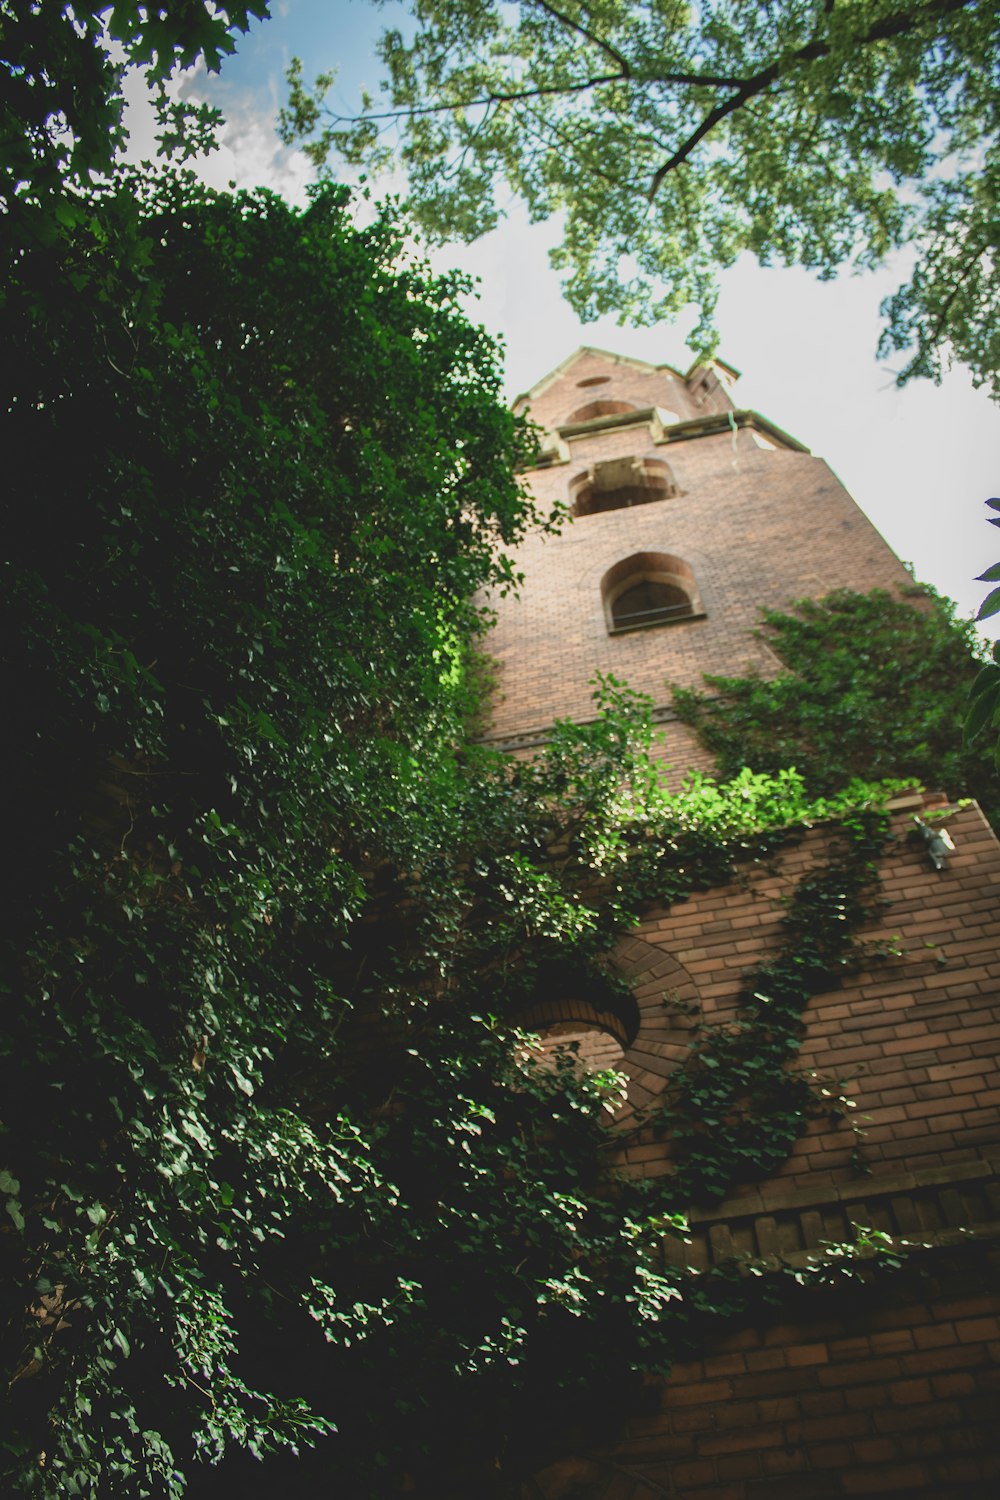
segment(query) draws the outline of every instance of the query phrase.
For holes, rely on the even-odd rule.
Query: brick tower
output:
[[[565,503],[574,519],[557,538],[532,538],[518,555],[525,583],[519,600],[501,601],[489,649],[501,666],[492,737],[508,749],[538,745],[554,718],[585,719],[593,712],[590,683],[596,672],[612,673],[652,698],[665,733],[667,758],[678,764],[697,760],[697,752],[670,714],[667,682],[700,687],[702,673],[733,673],[748,664],[772,672],[775,658],[753,635],[761,606],[781,608],[796,598],[822,596],[837,587],[894,589],[910,581],[903,567],[824,462],[760,414],[735,407],[731,392],[736,373],[720,362],[697,366],[687,374],[583,347],[518,400],[545,433],[538,466],[526,477],[543,507]]]
[[[850,1084],[866,1133],[863,1164],[845,1120],[814,1118],[771,1180],[738,1186],[726,1201],[691,1214],[691,1244],[663,1251],[701,1269],[727,1261],[762,1272],[803,1265],[826,1242],[849,1242],[860,1224],[918,1247],[895,1284],[804,1310],[783,1308],[716,1341],[659,1387],[623,1433],[569,1440],[565,1452],[533,1479],[529,1494],[548,1500],[822,1500],[888,1493],[936,1500],[993,1494],[1000,1479],[997,1408],[1000,1302],[996,1273],[1000,1228],[1000,1026],[1000,846],[974,804],[956,809],[948,822],[957,850],[942,871],[904,834],[922,799],[915,795],[895,815],[899,835],[881,866],[891,909],[871,938],[894,939],[900,955],[813,996],[805,1013],[802,1065]],[[735,372],[719,362],[679,372],[583,347],[520,399],[544,431],[542,451],[528,481],[543,505],[563,501],[573,518],[558,537],[529,539],[516,560],[525,580],[519,598],[499,601],[491,645],[500,681],[490,738],[517,754],[532,754],[557,718],[588,719],[594,673],[609,672],[652,697],[668,760],[679,769],[703,759],[671,712],[668,682],[700,687],[702,672],[775,671],[777,662],[753,633],[760,609],[839,588],[894,590],[909,581],[906,572],[824,463],[769,420],[732,402]],[[633,1000],[613,1018],[596,1016],[575,996],[552,996],[525,1023],[557,1033],[579,1026],[611,1035],[628,1083],[627,1103],[616,1117],[618,1168],[627,1175],[662,1177],[671,1171],[670,1148],[643,1120],[690,1051],[690,1015],[710,1024],[736,1018],[742,973],[779,943],[783,898],[821,855],[824,833],[819,829],[754,878],[649,913],[614,955]]]

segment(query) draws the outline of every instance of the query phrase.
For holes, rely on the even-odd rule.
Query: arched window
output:
[[[585,422],[599,417],[623,414],[637,409],[633,403],[607,399],[603,399],[590,402],[576,409],[567,417],[564,425]]]
[[[596,463],[569,482],[572,515],[580,517],[665,499],[677,494],[677,487],[669,465],[662,460],[626,458]]]
[[[638,553],[614,565],[602,578],[601,591],[609,633],[617,634],[649,627],[671,624],[701,616],[705,613],[692,569],[681,559],[665,553]]]

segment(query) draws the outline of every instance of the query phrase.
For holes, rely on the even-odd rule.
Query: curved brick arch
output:
[[[629,936],[617,946],[611,957],[611,968],[628,983],[638,1009],[639,1023],[634,1038],[626,1049],[621,1068],[628,1078],[627,1105],[615,1118],[614,1125],[632,1123],[635,1111],[653,1102],[664,1089],[671,1075],[686,1059],[690,1045],[690,1027],[686,1017],[687,1010],[699,1003],[698,991],[687,969],[668,953],[641,938]]]
[[[575,590],[597,592],[599,599],[601,581],[612,567],[622,560],[624,550],[620,537],[610,533],[603,541],[599,552],[596,556],[592,553],[582,559],[579,568],[567,568],[566,586]],[[712,573],[712,560],[706,553],[694,546],[686,545],[683,550],[683,558],[698,578],[700,593],[707,599],[712,590],[705,587],[704,578]],[[658,531],[655,535],[643,539],[641,552],[676,554],[678,546]],[[636,515],[634,510],[623,515]]]
[[[628,1081],[625,1103],[610,1122],[611,1128],[635,1123],[636,1112],[653,1103],[664,1090],[672,1074],[686,1059],[690,1045],[689,1011],[700,1003],[697,988],[686,968],[666,951],[636,936],[623,939],[612,952],[608,967],[614,975],[627,983],[629,994],[623,995],[610,986],[583,981],[571,971],[552,975],[544,992],[525,1004],[517,1015],[517,1023],[533,1031],[563,1030],[572,1024],[603,1031],[622,1048],[622,1059],[604,1063],[625,1074]]]
[[[518,1024],[528,1029],[541,1031],[557,1026],[577,1025],[603,1030],[617,1041],[624,1052],[635,1038],[640,1024],[639,1008],[633,1005],[597,1006],[573,994],[553,1000],[546,999],[533,1002],[518,1012]]]

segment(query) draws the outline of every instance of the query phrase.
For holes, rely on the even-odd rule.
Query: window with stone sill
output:
[[[671,554],[644,552],[634,554],[614,565],[602,578],[601,591],[608,633],[616,635],[643,629],[681,623],[704,616],[705,612],[693,571],[685,561]]]

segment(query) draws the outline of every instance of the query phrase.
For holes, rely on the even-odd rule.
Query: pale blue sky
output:
[[[748,259],[725,275],[719,314],[723,356],[745,374],[736,391],[738,404],[755,407],[826,459],[897,553],[971,615],[986,591],[973,577],[1000,557],[1000,533],[986,525],[984,499],[1000,492],[1000,409],[973,389],[964,371],[955,369],[940,388],[921,381],[900,392],[892,385],[892,370],[875,362],[879,302],[903,280],[905,268],[821,283],[802,271],[762,270]],[[209,180],[268,185],[299,198],[311,172],[301,157],[280,147],[272,126],[285,91],[284,71],[293,55],[302,56],[307,77],[336,66],[338,103],[349,106],[364,84],[374,91],[382,74],[372,46],[380,27],[405,17],[405,7],[357,0],[272,0],[272,19],[254,27],[216,78],[200,75],[187,87],[221,106],[229,122],[223,152],[204,169]],[[482,278],[476,317],[506,342],[507,387],[511,397],[526,389],[582,342],[685,368],[690,360],[681,328],[619,329],[611,319],[582,326],[562,300],[546,256],[554,237],[553,226],[531,226],[514,203],[508,223],[472,247],[454,246],[433,255],[436,266],[459,265]],[[821,572],[823,537],[819,528],[815,537],[789,539],[795,545],[815,546]],[[734,545],[738,545],[738,517],[734,516]]]

